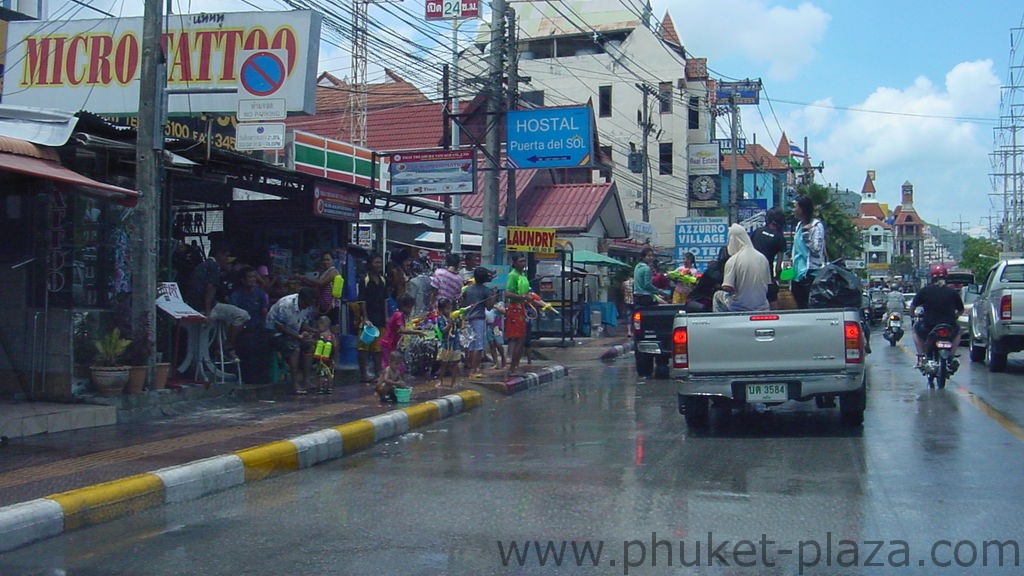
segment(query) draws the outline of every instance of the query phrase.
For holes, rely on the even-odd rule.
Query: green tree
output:
[[[964,240],[964,245],[959,265],[961,269],[969,270],[973,272],[977,280],[981,280],[980,276],[998,259],[999,248],[997,244],[990,239],[966,237]]]
[[[844,213],[838,203],[832,195],[829,188],[816,184],[800,185],[797,192],[811,198],[815,206],[815,216],[821,219],[824,224],[826,232],[826,246],[828,259],[832,261],[842,258],[857,258],[863,253],[863,240],[860,232],[856,227],[850,217]],[[791,205],[787,207],[787,217],[791,222],[795,222]]]

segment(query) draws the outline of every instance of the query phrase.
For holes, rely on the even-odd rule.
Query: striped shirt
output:
[[[463,283],[462,277],[446,268],[437,268],[431,278],[431,285],[437,292],[438,299],[446,298],[454,304],[461,295]]]

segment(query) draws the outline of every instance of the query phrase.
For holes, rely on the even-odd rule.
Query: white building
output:
[[[861,233],[863,242],[863,252],[861,258],[865,261],[868,273],[868,278],[872,280],[883,280],[890,277],[895,244],[892,225],[888,222],[889,216],[887,207],[879,203],[876,197],[876,190],[873,184],[874,171],[869,171],[861,191],[862,198],[859,209],[859,217],[854,219],[854,223]]]
[[[653,227],[652,244],[664,247],[674,246],[675,218],[688,215],[688,144],[709,142],[712,118],[708,105],[706,61],[687,57],[668,13],[660,24],[641,22],[641,16],[607,0],[589,0],[572,9],[552,7],[549,3],[516,3],[519,19],[519,75],[531,80],[520,85],[521,101],[539,107],[549,107],[591,103],[596,117],[599,143],[614,167],[611,173],[595,173],[595,179],[613,179],[617,184],[626,218],[636,230],[648,233]],[[462,77],[485,76],[489,29],[482,27],[476,49],[465,53],[459,67]],[[648,213],[650,226],[643,225],[644,201],[642,174],[630,172],[628,165],[630,153],[643,151],[645,118],[647,122]],[[647,115],[643,114],[644,91],[637,84],[647,86]]]

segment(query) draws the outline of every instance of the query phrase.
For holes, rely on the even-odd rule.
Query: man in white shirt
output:
[[[768,288],[772,280],[767,259],[754,247],[745,229],[740,224],[734,224],[729,228],[728,239],[728,249],[730,256],[725,265],[722,289],[714,294],[714,311],[765,311],[771,309],[767,297]]]
[[[273,334],[272,345],[283,356],[289,367],[292,376],[293,394],[306,394],[307,370],[302,369],[311,365],[311,356],[303,363],[303,355],[308,356],[313,344],[313,337],[303,330],[305,324],[313,319],[312,315],[317,306],[317,293],[312,287],[302,287],[298,293],[285,296],[276,302],[270,309],[267,316],[266,326]]]

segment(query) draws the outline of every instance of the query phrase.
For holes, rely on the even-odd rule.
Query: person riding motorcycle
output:
[[[886,313],[890,314],[894,312],[898,313],[902,315],[905,311],[905,301],[902,293],[896,290],[890,290],[886,297]]]
[[[914,337],[917,353],[917,359],[916,368],[921,368],[926,351],[926,342],[929,334],[934,327],[939,324],[947,324],[952,328],[953,332],[952,346],[955,351],[959,345],[960,335],[957,324],[957,319],[964,309],[964,305],[958,292],[945,285],[947,273],[946,267],[940,264],[932,265],[931,274],[932,283],[922,288],[915,296],[910,306],[911,310],[916,312],[919,307],[923,308],[923,313],[914,326]]]

